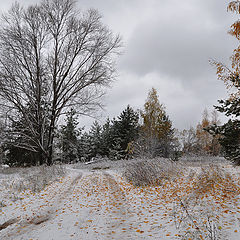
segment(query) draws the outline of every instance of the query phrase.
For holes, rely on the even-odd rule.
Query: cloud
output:
[[[185,5],[181,6],[182,3],[178,1],[168,1],[177,4],[173,7],[170,3],[163,7],[159,7],[157,14],[138,25],[131,37],[127,46],[126,54],[121,61],[121,68],[126,69],[131,72],[141,75],[156,71],[166,74],[173,77],[177,77],[188,84],[190,82],[197,81],[209,74],[210,68],[208,61],[210,58],[227,57],[232,53],[233,38],[226,34],[227,28],[223,28],[226,24],[222,25],[222,21],[218,22],[218,18],[209,17],[208,13],[204,11],[206,9],[207,3],[199,9],[199,5],[190,4],[190,1],[185,1]]]
[[[143,109],[143,106],[147,97],[148,91],[153,87],[155,87],[159,96],[159,101],[166,106],[166,111],[173,123],[174,127],[181,129],[196,125],[200,121],[202,113],[205,108],[212,110],[212,106],[217,104],[217,99],[215,95],[212,91],[224,96],[225,92],[223,88],[223,84],[219,81],[209,79],[206,81],[208,85],[204,85],[200,82],[196,82],[194,87],[185,85],[177,78],[170,77],[166,75],[155,72],[140,76],[136,74],[127,72],[122,72],[120,75],[120,80],[115,82],[105,98],[106,109],[107,111],[103,114],[102,121],[108,117],[112,118],[118,115],[129,104],[136,109]]]
[[[166,105],[167,111],[177,128],[186,128],[197,123],[201,119],[201,114],[205,107],[210,108],[217,103],[217,99],[226,97],[226,92],[224,84],[216,79],[215,71],[208,61],[211,57],[226,63],[238,42],[226,32],[235,19],[234,15],[226,11],[227,4],[226,0],[186,0],[182,1],[176,0],[120,0],[116,1],[110,0],[78,0],[78,6],[84,10],[92,7],[98,9],[103,16],[103,22],[109,26],[114,32],[122,35],[125,47],[124,54],[120,59],[118,66],[119,72],[119,77],[105,97],[106,111],[102,113],[104,120],[106,116],[115,117],[129,104],[136,108],[142,108],[150,88],[155,87],[159,94],[159,100]],[[6,10],[15,0],[1,3],[1,10]],[[40,2],[40,0],[20,0],[19,2],[25,5],[32,3]],[[85,118],[81,123],[88,125],[92,121]]]

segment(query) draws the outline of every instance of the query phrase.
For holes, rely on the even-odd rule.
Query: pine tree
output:
[[[102,128],[102,156],[105,157],[109,157],[109,151],[112,147],[113,139],[114,138],[113,133],[112,123],[109,118],[108,118]]]
[[[11,119],[10,125],[4,129],[4,134],[7,136],[2,143],[3,145],[3,150],[6,154],[5,162],[12,166],[26,166],[43,165],[46,152],[36,144],[40,135],[41,135],[41,141],[44,142],[47,138],[45,130],[49,127],[49,123],[48,119],[43,120],[40,113],[33,107],[29,104],[26,104],[25,111],[28,112],[28,118],[29,122],[26,122],[21,113],[17,116],[7,117]],[[47,117],[47,102],[42,101],[39,108],[45,108],[46,110],[45,114]],[[40,130],[39,128],[39,124],[33,119],[38,116],[39,122],[42,122]]]
[[[78,157],[79,161],[84,162],[89,161],[91,158],[91,143],[89,134],[86,132],[84,132],[80,137],[78,141]]]
[[[134,140],[138,137],[139,129],[139,114],[135,111],[128,105],[120,114],[117,118],[113,118],[112,120],[108,119],[102,128],[101,151],[101,156],[106,156],[114,160],[119,159],[125,158],[128,153],[127,150],[128,144]]]
[[[208,132],[217,137],[220,144],[224,153],[225,158],[231,161],[236,165],[240,165],[240,121],[237,119],[229,119],[228,122],[220,126],[219,126],[215,124],[208,128]],[[235,100],[231,103],[228,102],[228,100],[224,101],[225,100],[219,100],[219,103],[223,104],[220,106],[215,106],[217,110],[224,113],[228,116],[235,117],[239,116],[240,110],[240,105],[238,104],[235,105],[236,101]],[[232,107],[236,108],[234,109],[236,110],[232,111]]]
[[[109,158],[112,160],[119,160],[124,158],[126,154],[126,152],[121,146],[121,139],[117,137],[115,137],[113,141],[109,150]]]

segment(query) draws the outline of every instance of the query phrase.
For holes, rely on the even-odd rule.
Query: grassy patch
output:
[[[225,231],[230,221],[229,220],[234,218],[236,211],[234,204],[238,204],[235,198],[240,194],[240,190],[238,182],[238,179],[234,178],[232,174],[223,168],[216,165],[208,165],[210,166],[201,167],[200,171],[197,172],[186,177],[185,182],[175,186],[175,191],[172,197],[175,199],[174,204],[173,217],[175,222],[176,228],[179,228],[181,239],[208,239],[210,240],[225,239]]]
[[[15,178],[11,179],[4,180],[3,179],[2,184],[5,188],[10,190],[10,191],[15,193],[20,192],[27,190],[29,190],[33,192],[39,192],[44,189],[47,185],[61,177],[65,175],[66,171],[64,167],[60,165],[54,165],[52,166],[43,166],[27,168],[18,168],[18,170],[14,169],[15,174],[17,172],[19,176]],[[6,169],[8,175],[10,170],[11,173],[11,169]]]
[[[135,186],[149,186],[160,185],[166,180],[171,181],[175,179],[181,172],[182,171],[182,167],[176,163],[170,160],[162,159],[154,159],[152,160],[141,160],[133,162],[126,163],[125,170],[123,171],[123,175],[127,180],[128,181]]]

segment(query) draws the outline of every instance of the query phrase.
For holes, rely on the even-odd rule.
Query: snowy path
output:
[[[97,239],[156,239],[160,236],[159,229],[152,228],[147,230],[146,226],[149,226],[148,211],[144,212],[145,207],[141,205],[142,200],[136,197],[127,183],[121,181],[117,174],[110,172],[104,172],[100,171],[94,172],[83,172],[73,171],[71,175],[54,184],[50,185],[37,199],[31,196],[12,208],[5,217],[4,221],[11,220],[10,225],[4,229],[0,231],[0,239],[8,240],[12,239],[16,240],[37,239],[47,240],[54,239],[88,239],[90,240]],[[162,226],[156,219],[155,224]],[[153,217],[152,213],[149,218]]]
[[[127,182],[113,170],[104,170],[94,171],[75,169],[68,169],[70,174],[51,184],[37,195],[27,191],[20,194],[21,199],[14,202],[10,202],[0,210],[0,240],[66,240],[70,239],[77,240],[104,240],[113,239],[130,240],[157,239],[166,240],[183,239],[182,236],[196,231],[196,225],[182,221],[184,214],[181,207],[176,209],[177,195],[182,198],[190,196],[195,191],[193,179],[182,176],[173,181],[164,181],[161,186],[135,187]],[[238,240],[240,229],[239,225],[240,217],[240,196],[239,179],[235,184],[229,184],[227,178],[222,189],[217,187],[205,193],[199,193],[201,197],[199,204],[189,209],[199,222],[202,234],[208,235],[205,222],[209,213],[215,215],[214,222],[219,230],[223,229],[225,233],[221,239]],[[181,229],[176,229],[176,225],[181,225]],[[238,179],[238,174],[234,177]],[[239,193],[237,197],[235,193]]]

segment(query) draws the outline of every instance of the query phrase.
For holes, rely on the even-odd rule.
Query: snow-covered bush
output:
[[[182,167],[176,163],[170,160],[160,158],[160,159],[143,160],[135,161],[130,162],[126,164],[125,169],[123,173],[123,176],[130,182],[134,185],[138,186],[161,185],[163,181],[168,180],[172,180],[176,177],[181,173]]]
[[[60,165],[56,165],[48,166],[43,165],[38,167],[24,168],[18,168],[18,171],[19,177],[18,177],[11,181],[6,181],[2,184],[11,191],[15,193],[20,192],[27,190],[29,190],[33,192],[38,192],[45,188],[47,185],[61,177],[65,175],[66,171],[64,167]],[[17,171],[17,169],[14,170]]]
[[[177,230],[179,229],[181,239],[200,239],[213,240],[226,239],[225,236],[224,227],[225,223],[222,222],[222,218],[218,217],[223,213],[228,213],[229,211],[227,208],[226,203],[232,200],[240,193],[238,184],[230,172],[229,172],[217,165],[210,164],[207,166],[201,167],[199,171],[189,173],[189,177],[186,178],[186,182],[182,183],[183,189],[183,193],[176,188],[175,196],[176,198],[173,209],[173,216]]]

